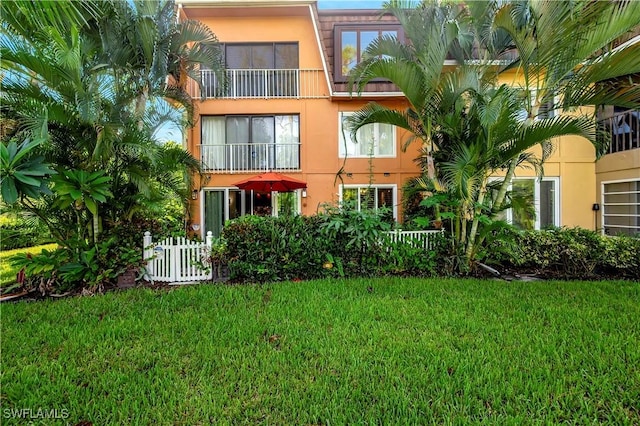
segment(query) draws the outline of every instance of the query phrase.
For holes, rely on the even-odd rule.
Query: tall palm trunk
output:
[[[518,162],[518,158],[514,158],[510,160],[508,168],[495,200],[494,200],[492,212],[492,218],[495,218],[497,214],[502,207],[505,199],[508,188],[511,183],[513,179]]]
[[[476,205],[474,208],[474,212],[472,226],[469,235],[467,243],[466,252],[466,257],[468,263],[471,260],[476,246],[475,242],[479,224],[479,217],[482,212],[482,205],[484,201],[487,189],[487,177],[485,176],[483,180],[480,188]]]

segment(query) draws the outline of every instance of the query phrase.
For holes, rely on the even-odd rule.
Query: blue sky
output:
[[[385,1],[363,0],[318,0],[318,8],[323,9],[379,9]]]

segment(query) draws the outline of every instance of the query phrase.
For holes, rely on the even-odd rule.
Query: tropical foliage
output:
[[[5,203],[16,204],[36,215],[48,225],[57,241],[69,254],[62,263],[78,264],[99,254],[109,257],[111,237],[127,222],[153,218],[168,200],[179,200],[185,207],[191,190],[188,177],[199,171],[198,161],[176,144],[162,144],[157,141],[158,129],[171,120],[181,126],[192,121],[193,104],[187,89],[198,63],[221,72],[221,59],[215,35],[203,24],[192,21],[177,21],[175,2],[170,0],[138,1],[34,2],[26,1],[2,2],[0,49],[2,72],[2,196]]]
[[[435,221],[446,220],[453,237],[452,251],[460,260],[458,268],[464,270],[471,266],[488,230],[501,212],[512,205],[508,189],[518,167],[532,167],[542,176],[544,162],[553,151],[555,137],[577,134],[593,143],[598,154],[604,151],[598,141],[593,110],[594,105],[615,105],[636,108],[640,103],[640,85],[625,82],[623,77],[640,71],[640,43],[611,48],[614,42],[640,24],[640,10],[629,2],[595,2],[587,1],[561,2],[549,0],[516,2],[474,1],[464,5],[426,1],[422,2],[390,1],[385,6],[402,24],[406,40],[399,40],[394,36],[384,36],[368,46],[365,59],[351,71],[352,90],[361,91],[372,80],[382,78],[395,84],[406,97],[408,109],[400,111],[372,102],[350,118],[354,139],[359,128],[373,122],[392,124],[409,132],[407,143],[421,143],[422,155],[417,159],[425,173],[413,183],[429,197],[423,202],[434,208]],[[509,76],[510,84],[501,83]]]

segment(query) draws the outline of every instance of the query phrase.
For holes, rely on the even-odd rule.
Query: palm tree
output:
[[[2,21],[0,44],[3,77],[2,106],[3,117],[17,124],[6,127],[5,137],[20,141],[29,138],[44,138],[48,141],[39,148],[60,173],[77,170],[89,173],[101,171],[108,175],[111,192],[118,196],[108,200],[99,198],[90,210],[82,213],[81,220],[92,222],[92,236],[95,242],[100,231],[101,217],[129,217],[145,203],[165,197],[168,192],[178,194],[185,203],[187,188],[182,177],[197,168],[197,161],[180,148],[159,146],[153,138],[153,130],[159,124],[158,118],[171,116],[165,98],[171,98],[188,107],[191,101],[185,89],[187,75],[201,61],[214,68],[217,48],[206,43],[215,41],[215,36],[190,23],[176,24],[173,2],[83,2],[87,9],[75,10],[77,2],[55,2],[56,9],[73,11],[70,18],[61,18],[53,13],[50,20],[39,21],[37,28],[22,24],[21,14],[32,6],[30,1],[3,2],[2,7],[9,19]],[[77,215],[60,214],[53,219],[46,204],[25,200],[25,206],[39,212],[53,228],[59,228],[60,222],[73,221],[72,227],[76,227]],[[163,103],[160,108],[146,108],[155,102]],[[116,34],[122,49],[116,49]],[[129,36],[123,44],[122,34]],[[202,36],[202,43],[198,43],[197,36]],[[92,15],[85,10],[100,12]],[[45,10],[53,5],[45,3]]]
[[[550,118],[541,118],[540,105],[550,99],[561,99],[550,108],[563,111],[601,103],[629,106],[639,104],[639,87],[630,87],[623,95],[595,83],[638,71],[640,64],[639,46],[605,51],[607,46],[627,31],[640,23],[640,12],[627,3],[577,1],[573,2],[471,2],[465,7],[427,2],[409,6],[411,2],[391,1],[384,6],[399,19],[408,42],[402,43],[394,37],[383,37],[369,46],[366,60],[356,66],[351,77],[352,86],[360,92],[371,79],[380,78],[392,81],[405,95],[409,107],[404,111],[393,110],[372,102],[351,118],[352,132],[369,123],[380,122],[394,125],[409,131],[411,135],[406,144],[419,141],[423,146],[425,179],[431,187],[455,198],[456,211],[453,229],[457,250],[463,251],[467,267],[477,252],[478,230],[484,218],[493,218],[504,207],[507,189],[518,166],[528,163],[540,170],[552,147],[550,139],[567,134],[581,135],[596,144],[595,122],[591,115],[582,112]],[[524,76],[521,88],[497,84],[500,74],[516,70]],[[489,197],[489,177],[499,170],[506,173],[495,196]],[[542,147],[542,156],[536,159],[529,149],[537,145]],[[445,68],[446,57],[455,58],[455,64]],[[584,34],[577,43],[569,34]]]

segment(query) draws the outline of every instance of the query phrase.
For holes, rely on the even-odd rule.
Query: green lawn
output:
[[[52,244],[42,245],[33,247],[10,250],[0,250],[0,286],[4,286],[11,283],[15,282],[18,269],[12,266],[10,259],[14,256],[20,253],[31,253],[33,254],[40,253],[42,249],[53,250],[57,247],[57,244]]]
[[[2,305],[2,424],[24,424],[24,420],[10,419],[10,409],[57,410],[62,425],[87,420],[95,425],[150,424],[182,425],[235,424],[476,424],[640,424],[640,284],[631,282],[514,282],[438,279],[329,280],[254,286],[187,286],[165,291],[138,289],[92,297]]]

